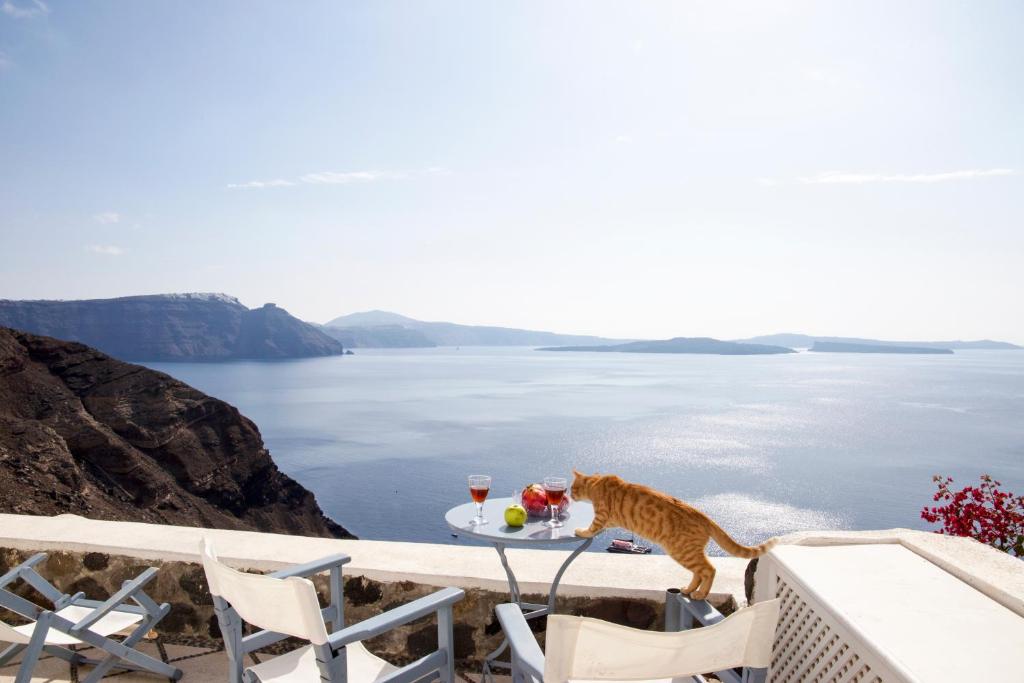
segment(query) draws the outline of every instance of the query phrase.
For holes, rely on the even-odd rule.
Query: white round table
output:
[[[594,517],[593,507],[589,502],[573,501],[564,514],[558,518],[563,522],[563,527],[551,528],[545,524],[550,518],[549,514],[543,517],[530,517],[522,527],[509,527],[504,520],[504,511],[513,500],[509,497],[486,500],[483,507],[484,516],[488,524],[477,526],[472,521],[476,514],[476,504],[469,502],[450,509],[444,516],[448,526],[460,536],[491,543],[496,549],[508,580],[511,600],[522,609],[527,620],[554,613],[558,585],[565,571],[575,558],[590,546],[594,539],[575,537],[574,529],[589,527]],[[547,604],[528,603],[522,600],[518,582],[506,558],[505,551],[506,546],[545,548],[576,545],[560,567],[549,587]],[[511,668],[509,663],[495,660],[509,646],[506,638],[500,647],[485,657],[482,678],[491,678],[491,667]]]

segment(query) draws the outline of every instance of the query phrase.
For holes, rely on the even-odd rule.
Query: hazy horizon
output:
[[[829,337],[875,339],[882,341],[904,342],[913,341],[929,342],[946,341],[980,341],[984,340],[1017,343],[1010,339],[997,339],[990,337],[967,338],[963,337],[951,337],[940,339],[926,339],[922,338],[904,339],[883,336],[875,337],[852,333],[848,334],[818,333],[801,328],[790,330],[758,332],[740,337],[731,338],[708,334],[670,335],[664,339],[675,337],[709,337],[725,340],[741,339],[791,334],[825,338]],[[387,311],[380,309],[369,309],[360,311],[347,311],[327,320],[304,320],[317,325],[325,325],[335,319],[353,314],[372,313],[384,313],[395,314],[421,322],[453,323],[463,325],[508,328],[513,326],[497,323],[477,323],[460,320],[434,320],[406,314],[400,311]],[[516,328],[544,332],[551,332],[566,335],[587,335],[606,338],[629,339],[655,339],[631,335],[616,337],[606,334],[558,329]],[[155,296],[173,294],[220,294],[234,296],[227,292],[153,292],[151,293],[118,295],[123,297],[140,296]],[[288,307],[278,302],[263,302],[259,304],[247,304],[238,297],[238,301],[249,308],[256,308],[266,303],[271,303],[291,313]],[[71,299],[41,299],[45,301],[67,301]]]
[[[732,340],[780,335],[803,335],[811,337],[832,338],[854,338],[898,342],[983,341],[1016,342],[1010,339],[997,339],[990,337],[967,338],[962,336],[939,339],[916,338],[912,339],[900,339],[885,336],[873,337],[854,333],[846,334],[818,333],[801,328],[789,330],[758,332],[742,337],[729,338],[713,334],[701,333],[682,335],[670,335],[661,339],[668,339],[674,337],[709,337],[725,340]],[[508,328],[513,326],[497,323],[476,323],[458,319],[452,320],[433,320],[404,314],[400,311],[386,311],[379,309],[369,309],[361,311],[347,311],[327,320],[305,320],[316,325],[326,325],[335,319],[355,314],[376,313],[394,314],[420,322],[439,323],[452,323],[462,325]],[[606,334],[559,329],[513,328],[570,335],[586,335],[624,340],[656,339],[634,335],[616,337]],[[155,292],[146,294],[134,294],[122,296],[155,296],[171,294],[221,294],[233,296],[225,292]],[[240,303],[250,308],[256,308],[263,304],[249,304],[239,299]],[[273,304],[288,311],[288,307],[278,302],[264,302]]]
[[[835,337],[868,338],[864,335],[856,334],[846,334],[818,333],[801,328],[792,330],[763,331],[731,339],[739,339],[787,334],[796,334],[817,337]],[[368,313],[377,312],[398,314],[422,322],[442,322],[469,325],[491,325],[491,323],[469,323],[458,320],[433,320],[421,318],[398,311],[385,311],[381,309],[370,309],[362,311],[348,311],[325,321],[307,321],[323,325],[334,319],[357,313]],[[983,340],[1016,342],[1010,340],[981,337],[969,339],[962,337],[952,337],[940,339],[926,339],[922,338],[910,339],[897,339],[890,337],[870,337],[874,339],[889,341],[976,341]],[[536,330],[568,334],[590,334],[601,337],[609,337],[610,335],[586,332],[579,332],[553,329],[551,330]],[[730,339],[709,334],[695,334],[686,336],[713,337],[720,339]],[[622,339],[641,339],[641,337],[633,336],[627,336]],[[671,335],[665,338],[677,337],[685,335]],[[497,327],[510,327],[498,323]]]
[[[1024,345],[1024,316],[1017,314],[1024,289],[1024,99],[1021,3],[869,2],[852,4],[695,2],[492,4],[466,3],[145,4],[8,0],[0,6],[0,217],[0,299],[79,299],[176,292],[225,292],[251,307],[273,301],[304,321],[324,322],[349,312],[382,309],[419,319],[626,338],[704,336],[731,339],[786,332],[901,340],[995,339]]]

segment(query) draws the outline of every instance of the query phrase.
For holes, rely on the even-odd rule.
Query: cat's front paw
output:
[[[589,529],[583,528],[577,528],[574,533],[577,537],[584,538],[590,538],[594,535]]]

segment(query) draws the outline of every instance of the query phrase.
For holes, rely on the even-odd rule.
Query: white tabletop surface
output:
[[[454,507],[446,513],[445,518],[449,527],[463,536],[488,542],[522,546],[537,546],[578,542],[585,540],[575,536],[574,529],[589,527],[593,519],[593,507],[589,502],[573,501],[560,518],[564,525],[559,528],[552,528],[544,525],[551,517],[529,517],[523,527],[511,527],[505,524],[504,511],[513,500],[509,497],[489,499],[484,503],[484,517],[490,523],[480,526],[473,525],[472,520],[476,514],[476,504],[471,502]]]
[[[923,682],[1024,680],[1024,618],[900,544],[867,544],[823,547],[783,545],[771,550],[772,555],[805,585],[815,597],[860,634],[880,654]]]

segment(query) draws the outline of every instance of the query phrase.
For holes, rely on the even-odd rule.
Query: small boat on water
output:
[[[650,547],[637,542],[632,536],[630,539],[614,538],[606,549],[606,552],[626,554],[650,554],[652,551]]]

